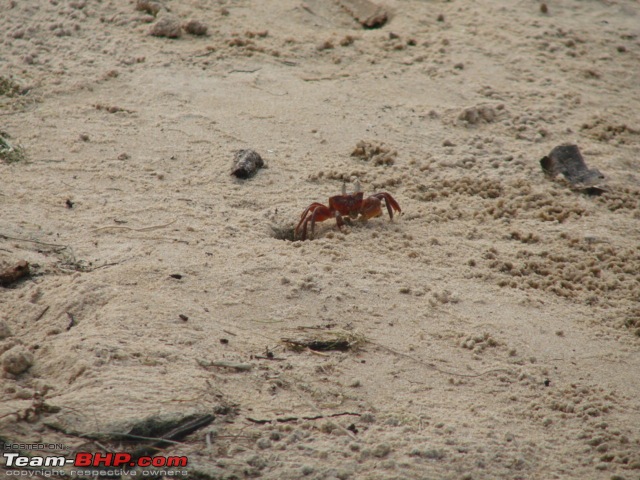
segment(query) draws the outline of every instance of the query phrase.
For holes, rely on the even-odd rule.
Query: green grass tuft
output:
[[[13,163],[20,162],[25,160],[25,153],[23,148],[17,145],[13,145],[8,139],[9,135],[4,132],[0,131],[0,161],[7,163]]]

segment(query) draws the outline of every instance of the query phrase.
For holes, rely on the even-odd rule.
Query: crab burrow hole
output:
[[[292,225],[281,226],[271,225],[271,236],[276,239],[292,242],[296,241],[295,236],[295,227]]]

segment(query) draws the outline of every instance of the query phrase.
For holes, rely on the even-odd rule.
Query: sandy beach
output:
[[[639,480],[640,472],[640,4],[631,0],[556,1],[386,0],[375,3],[384,17],[380,28],[364,28],[352,2],[333,0],[232,1],[2,0],[0,14],[0,276],[21,264],[29,274],[0,286],[0,441],[5,444],[65,445],[40,451],[6,447],[5,452],[73,457],[78,452],[141,452],[166,431],[140,427],[197,419],[203,424],[154,450],[154,455],[188,457],[187,473],[163,471],[154,478],[226,479],[409,480],[554,479]],[[367,196],[386,191],[402,208],[390,219],[383,200],[381,216],[364,221],[355,214],[340,229],[333,218],[318,223],[307,241],[293,235],[306,207],[355,190],[358,183]],[[572,182],[564,174],[546,175],[539,162],[559,145],[577,145],[588,167],[603,174],[596,182]],[[237,150],[257,151],[266,164],[249,179],[230,175]],[[131,470],[152,479],[143,466]],[[46,478],[33,467],[32,478]]]

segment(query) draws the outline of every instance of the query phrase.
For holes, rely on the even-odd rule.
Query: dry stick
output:
[[[48,304],[39,315],[35,318],[34,322],[36,322],[40,320],[46,313],[49,309],[50,307]]]
[[[181,440],[188,435],[200,429],[209,425],[216,418],[212,415],[204,415],[188,421],[179,426],[172,429],[162,435],[162,437],[150,445],[142,446],[131,453],[133,458],[138,459],[143,456],[151,455],[155,452],[159,451],[171,444],[175,444],[180,443],[174,440]]]
[[[509,373],[513,373],[512,370],[500,368],[488,370],[484,372],[476,374],[463,374],[444,370],[436,366],[435,364],[426,362],[407,354],[402,353],[377,343],[369,341],[370,343],[398,356],[407,358],[415,362],[430,368],[438,372],[443,374],[461,377],[470,378],[475,378],[487,375],[491,373],[500,372]]]
[[[76,325],[76,321],[74,315],[71,313],[67,311],[66,313],[69,319],[69,323],[66,329],[68,331]]]
[[[58,248],[63,249],[69,248],[69,246],[38,241],[22,238],[17,237],[13,237],[2,234],[0,234],[0,238],[11,240],[27,242],[33,243],[45,246],[49,246]]]
[[[165,224],[146,227],[140,228],[133,228],[125,226],[116,226],[118,225],[100,227],[91,231],[95,233],[104,230],[114,229],[140,232],[156,230],[157,229],[164,228],[171,225],[177,221],[177,219],[170,222]]]
[[[93,268],[88,271],[91,272],[92,272],[99,269],[104,268],[111,266],[119,265],[121,263],[119,262],[110,262],[112,263],[107,263]]]
[[[168,241],[175,242],[189,245],[189,241],[175,238],[165,237],[123,237],[126,238],[130,238],[138,240],[149,240]]]
[[[329,418],[333,418],[341,416],[361,416],[361,413],[351,412],[340,412],[342,413],[337,413],[325,415],[320,414],[313,416],[291,417],[286,417],[276,418],[272,420],[264,419],[256,419],[249,417],[245,417],[249,422],[260,424],[264,424],[273,422],[284,423],[296,421],[301,420],[315,420]]]
[[[254,69],[248,70],[238,69],[234,69],[228,72],[229,73],[253,73],[261,69],[263,67],[259,67]]]

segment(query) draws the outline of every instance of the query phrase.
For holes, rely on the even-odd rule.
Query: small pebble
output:
[[[33,364],[34,359],[32,353],[22,346],[16,346],[4,353],[0,359],[4,371],[14,375],[18,375],[28,370]]]
[[[136,4],[136,10],[145,12],[155,17],[161,9],[162,5],[158,2],[147,0],[138,0]]]
[[[322,51],[332,49],[335,47],[331,41],[327,40],[318,44],[316,48],[318,51]]]
[[[12,336],[12,333],[8,325],[4,320],[0,320],[0,340],[2,340],[11,336]]]
[[[265,438],[260,438],[257,442],[258,449],[259,448],[263,450],[268,449],[272,447],[272,443],[269,439]]]
[[[267,460],[263,458],[258,455],[254,455],[250,457],[249,457],[246,462],[247,464],[260,470],[264,469],[267,465]]]
[[[199,36],[203,36],[207,34],[208,28],[206,25],[196,20],[190,20],[183,25],[184,30],[188,33],[192,35]]]
[[[372,450],[372,455],[379,458],[383,458],[387,456],[388,456],[391,451],[391,447],[386,443],[382,443],[378,445]]]
[[[178,38],[182,35],[182,28],[179,20],[174,17],[170,16],[166,16],[159,19],[151,28],[150,33],[153,36],[171,38],[173,39]]]

